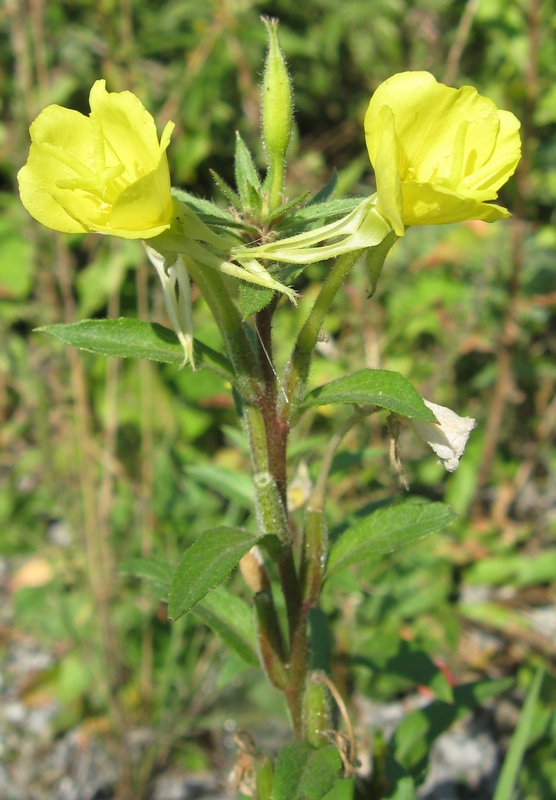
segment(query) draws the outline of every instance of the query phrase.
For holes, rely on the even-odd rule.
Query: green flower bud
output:
[[[277,30],[279,21],[275,19],[262,18],[269,36],[269,47],[265,64],[262,91],[262,124],[263,138],[267,154],[270,170],[282,179],[285,165],[285,158],[291,137],[293,116],[292,109],[292,87],[284,56],[279,46]]]

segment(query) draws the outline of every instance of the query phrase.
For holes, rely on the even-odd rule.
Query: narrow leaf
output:
[[[261,196],[261,182],[252,155],[238,132],[236,132],[236,138],[235,159],[234,164],[236,184],[242,203],[244,207],[251,210],[260,211],[262,203]]]
[[[188,611],[226,578],[239,561],[262,537],[253,535],[241,529],[228,527],[220,527],[204,531],[186,551],[174,575],[170,589],[168,614],[171,619],[177,619]]]
[[[329,181],[313,198],[308,205],[317,205],[329,200],[337,187],[338,179],[338,174],[335,168],[332,171]]]
[[[119,573],[123,575],[131,575],[145,579],[160,600],[167,601],[171,582],[174,572],[174,568],[170,565],[157,559],[151,557],[149,558],[135,558],[129,559],[122,563],[119,568]]]
[[[232,227],[241,227],[241,223],[236,222],[231,214],[226,210],[221,208],[211,201],[196,196],[184,190],[172,187],[172,195],[184,203],[206,221],[205,218],[209,217]]]
[[[283,227],[298,227],[301,223],[305,224],[321,220],[329,220],[346,215],[353,211],[362,200],[359,198],[343,198],[318,202],[312,202],[294,212],[284,223]]]
[[[544,676],[544,667],[540,666],[537,671],[530,686],[525,703],[522,710],[518,724],[513,734],[497,784],[493,800],[512,800],[516,787],[517,780],[521,766],[528,744],[537,709],[537,705]]]
[[[420,498],[378,509],[342,534],[332,546],[327,567],[328,576],[352,564],[376,558],[422,538],[450,524],[457,516],[449,507],[439,502],[429,502]]]
[[[396,729],[392,742],[393,757],[398,762],[417,779],[422,775],[433,743],[439,736],[466,713],[480,705],[488,699],[504,691],[512,685],[512,679],[500,679],[502,680],[476,682],[455,687],[453,691],[454,703],[448,703],[438,700],[434,701],[423,709],[416,710],[407,716]]]
[[[215,171],[211,169],[210,172],[213,179],[224,196],[234,207],[240,209],[241,207],[241,202],[238,196],[224,179]]]
[[[294,208],[298,206],[306,199],[310,192],[307,192],[281,205],[276,209],[265,217],[265,225],[277,219],[281,219],[283,216]]]
[[[250,475],[211,465],[193,465],[186,468],[187,474],[200,483],[212,489],[225,498],[235,501],[243,507],[252,508],[254,504],[254,490]]]
[[[436,422],[433,412],[428,409],[420,395],[410,382],[399,373],[387,370],[363,369],[352,374],[335,380],[312,391],[305,398],[303,408],[332,404],[352,404],[376,406],[396,413],[407,418],[430,422]]]
[[[224,587],[220,586],[211,592],[193,608],[192,612],[216,634],[231,649],[250,665],[260,666],[257,650],[253,610],[246,601],[238,597]]]
[[[68,345],[104,356],[126,358],[142,358],[165,363],[182,364],[184,355],[183,349],[174,333],[163,326],[134,319],[120,318],[121,319],[85,320],[77,323],[50,325],[34,329],[39,332],[44,332]],[[196,366],[200,368],[208,368],[229,379],[234,376],[232,367],[224,356],[195,339],[194,349]]]
[[[272,794],[272,800],[298,800],[298,798],[308,798],[308,800],[319,800],[327,794],[333,787],[342,764],[341,757],[335,747],[327,747],[316,750],[309,745],[298,740],[291,740],[278,752]]]

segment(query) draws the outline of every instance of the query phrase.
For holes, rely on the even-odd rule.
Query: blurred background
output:
[[[246,0],[59,0],[4,0],[0,20],[0,798],[170,798],[160,780],[192,773],[214,776],[233,760],[232,735],[237,728],[285,727],[284,709],[251,667],[228,655],[193,614],[169,625],[163,603],[136,579],[121,574],[121,565],[134,556],[153,556],[174,566],[195,535],[213,523],[248,524],[251,503],[246,452],[227,385],[209,373],[144,362],[106,360],[65,348],[34,329],[42,325],[94,317],[130,316],[166,323],[160,289],[138,243],[96,236],[65,236],[40,228],[19,204],[16,174],[27,158],[30,121],[51,102],[88,113],[88,89],[101,76],[111,91],[133,90],[162,127],[171,118],[177,125],[168,154],[173,183],[203,197],[218,197],[210,168],[232,183],[235,133],[238,129],[264,167],[257,100],[266,43],[260,15],[276,16],[295,87],[296,132],[290,154],[288,195],[318,191],[336,169],[341,193],[364,196],[375,190],[361,126],[369,98],[380,82],[399,70],[426,69],[451,86],[471,84],[522,121],[523,160],[499,199],[514,217],[491,226],[478,222],[410,230],[389,256],[377,293],[370,301],[364,268],[355,271],[327,322],[327,352],[315,359],[314,385],[365,365],[399,370],[430,399],[478,420],[458,472],[448,476],[408,429],[399,446],[411,492],[450,503],[461,516],[450,529],[328,587],[322,603],[334,622],[339,652],[369,658],[400,641],[418,643],[457,681],[512,676],[513,686],[496,706],[494,742],[502,748],[518,717],[524,691],[538,663],[548,666],[533,739],[521,777],[522,797],[532,800],[556,797],[556,451],[556,265],[556,12],[551,0],[325,0],[261,2]],[[390,464],[384,418],[349,435],[335,461],[329,497],[332,524],[342,525],[363,506],[403,495]],[[292,438],[292,476],[313,475],[336,418],[317,409]],[[390,702],[412,688],[409,680],[362,668],[356,679],[377,701]],[[297,311],[283,304],[276,320],[277,360],[283,363],[306,306]],[[198,301],[195,314],[197,338],[219,346],[209,315]],[[325,269],[314,265],[308,271],[302,294],[313,298]],[[348,696],[355,672],[344,664],[336,676]]]

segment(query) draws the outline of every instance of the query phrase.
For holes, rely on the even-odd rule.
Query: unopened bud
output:
[[[282,168],[292,132],[292,93],[290,79],[283,54],[279,46],[277,30],[279,21],[275,19],[263,18],[269,36],[269,47],[265,64],[264,71],[262,94],[262,120],[263,136],[270,167],[281,168],[276,162],[281,162]]]

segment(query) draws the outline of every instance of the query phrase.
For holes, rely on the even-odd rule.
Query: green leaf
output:
[[[246,601],[238,597],[221,585],[211,592],[193,608],[192,612],[217,635],[227,646],[238,654],[244,661],[253,666],[260,666],[255,633],[253,610]]]
[[[243,556],[263,537],[255,536],[240,528],[220,527],[204,531],[186,551],[174,575],[170,589],[168,614],[170,618],[175,620],[187,612],[225,579]]]
[[[246,473],[241,473],[212,465],[194,465],[186,468],[187,475],[213,490],[222,496],[237,503],[245,508],[252,508],[254,504],[254,491],[251,476]]]
[[[329,220],[349,214],[361,202],[361,198],[343,198],[319,202],[313,202],[296,211],[284,221],[283,228],[294,228],[321,220]]]
[[[184,357],[183,349],[174,333],[160,324],[144,322],[135,319],[121,318],[120,319],[86,320],[77,323],[50,325],[35,329],[36,331],[46,333],[68,345],[104,356],[126,358],[143,358],[159,362],[181,364]],[[196,367],[211,369],[229,380],[233,377],[232,367],[224,356],[196,339],[194,349]]]
[[[129,559],[122,563],[119,568],[119,573],[123,575],[131,575],[146,579],[153,591],[160,600],[167,601],[172,578],[175,570],[172,566],[155,558],[150,557],[148,558],[135,558]]]
[[[409,776],[404,776],[397,781],[394,787],[384,800],[416,800],[416,788],[413,779]]]
[[[298,800],[298,798],[308,798],[308,800],[319,800],[327,794],[333,788],[342,764],[341,758],[336,748],[331,746],[316,750],[309,745],[298,740],[291,740],[278,752],[272,794],[272,800]]]
[[[239,281],[239,304],[243,320],[247,319],[254,314],[258,313],[270,303],[274,295],[274,291],[268,288],[249,283],[245,281]]]
[[[186,205],[207,225],[214,227],[226,228],[230,233],[235,234],[246,230],[245,224],[234,218],[231,213],[211,201],[197,197],[184,190],[172,187],[172,195]]]
[[[307,205],[314,205],[321,204],[330,199],[336,188],[338,183],[338,174],[335,168],[332,171],[329,181],[313,198]]]
[[[232,227],[241,227],[241,223],[237,223],[232,215],[227,210],[223,209],[211,201],[197,197],[185,190],[172,187],[172,195],[183,202],[206,221],[206,217],[210,217],[215,219]]]
[[[272,212],[265,217],[265,225],[277,219],[280,219],[292,209],[300,205],[308,196],[310,192],[305,192],[305,193],[287,202],[282,204]],[[291,217],[288,213],[288,219]]]
[[[456,514],[444,503],[416,499],[378,509],[342,534],[332,546],[327,567],[327,576],[355,563],[376,558],[411,543],[447,526],[456,518]]]
[[[453,702],[453,690],[444,674],[436,665],[425,651],[400,638],[395,644],[395,651],[373,659],[354,658],[352,663],[366,666],[374,672],[381,672],[387,675],[397,675],[406,679],[417,685],[427,687],[437,699],[447,702]]]
[[[213,179],[224,196],[236,209],[241,209],[241,202],[238,196],[229,185],[215,170],[211,169],[210,172]]]
[[[314,407],[331,404],[347,404],[370,405],[388,410],[407,418],[429,422],[436,422],[434,414],[428,409],[420,395],[410,382],[399,373],[387,370],[363,369],[352,374],[335,380],[312,391],[305,398],[303,408]]]
[[[436,738],[466,713],[480,705],[488,699],[508,689],[514,681],[510,679],[475,682],[455,687],[453,691],[454,703],[448,703],[438,700],[434,701],[424,708],[413,712],[406,717],[396,729],[391,744],[393,758],[417,779],[424,771],[431,748]]]
[[[242,204],[245,209],[259,213],[262,207],[261,190],[261,181],[252,156],[239,133],[240,132],[236,132],[236,144],[234,165],[236,184]]]
[[[497,784],[493,800],[513,800],[519,773],[524,756],[529,743],[531,731],[537,711],[537,705],[544,676],[544,667],[540,666],[535,674],[522,710],[518,724],[513,734]]]

